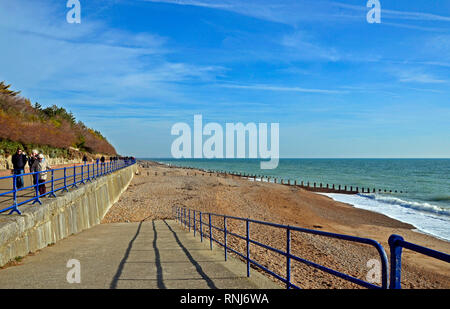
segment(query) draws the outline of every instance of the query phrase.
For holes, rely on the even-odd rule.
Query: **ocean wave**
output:
[[[441,202],[447,201],[450,201],[450,196],[435,196],[437,197],[433,197],[428,200],[432,201]]]
[[[359,196],[367,198],[372,199],[378,202],[387,204],[399,206],[419,211],[431,213],[441,215],[450,216],[450,209],[441,207],[428,203],[424,202],[410,201],[403,200],[399,198],[388,196],[384,196],[376,194],[358,194]]]
[[[445,240],[450,242],[450,231],[448,227],[450,223],[450,209],[446,209],[425,202],[411,201],[407,201],[399,198],[387,196],[381,196],[378,194],[363,194],[351,195],[332,193],[321,193],[337,201],[353,205],[354,207],[380,213],[397,220],[413,225],[419,231]]]

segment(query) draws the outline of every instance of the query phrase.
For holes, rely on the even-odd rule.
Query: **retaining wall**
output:
[[[56,198],[47,198],[42,199],[43,204],[27,205],[21,206],[22,215],[0,215],[0,267],[17,257],[21,257],[45,247],[71,235],[82,231],[100,223],[111,206],[118,200],[120,196],[127,188],[137,170],[137,164],[121,169],[111,174],[103,176],[85,185],[79,185],[78,189],[73,189],[66,193],[60,195]]]

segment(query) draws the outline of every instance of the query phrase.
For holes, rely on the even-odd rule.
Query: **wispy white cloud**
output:
[[[345,90],[340,90],[318,89],[308,88],[296,87],[292,87],[278,86],[261,84],[251,85],[226,84],[218,84],[218,86],[226,88],[244,89],[251,90],[275,91],[288,92],[312,93],[323,94],[344,94],[349,92]]]
[[[404,73],[399,77],[399,81],[402,82],[406,82],[427,83],[434,83],[432,84],[439,83],[437,84],[443,83],[447,83],[448,81],[441,79],[439,79],[429,74],[423,73],[417,73],[413,72],[411,73]]]
[[[140,1],[153,2],[162,2],[166,3],[173,4],[188,6],[195,6],[212,8],[223,9],[233,10],[237,6],[232,4],[233,2],[225,0],[225,2],[214,1],[210,1],[206,0],[207,1],[185,0],[142,0]]]
[[[335,1],[305,0],[250,0],[246,1],[236,0],[140,0],[142,1],[158,3],[165,3],[177,5],[194,6],[231,11],[240,14],[274,22],[283,23],[292,25],[302,21],[307,21],[316,20],[322,23],[331,22],[365,21],[365,17],[368,11],[365,1],[360,5],[349,4]],[[387,19],[392,21],[388,25],[394,26],[415,28],[419,30],[436,31],[443,30],[440,28],[434,28],[396,23],[392,22],[402,20],[436,22],[450,22],[450,16],[436,14],[424,12],[419,12],[403,11],[387,9],[382,6],[382,13],[383,19]],[[354,12],[359,12],[361,16],[354,15]]]
[[[21,0],[0,4],[0,37],[6,42],[11,42],[2,46],[0,62],[0,80],[6,80],[22,90],[23,94],[42,103],[54,103],[56,93],[62,98],[59,104],[76,106],[79,102],[94,101],[98,104],[110,105],[131,96],[148,98],[147,102],[158,101],[186,101],[183,91],[177,87],[177,82],[202,81],[215,80],[216,76],[222,76],[226,70],[223,66],[201,65],[166,60],[166,55],[175,51],[167,47],[167,38],[149,32],[131,32],[110,27],[97,19],[86,19],[79,25],[70,25],[56,13],[53,5],[42,5],[38,11]]]
[[[282,1],[274,0],[250,0],[248,1],[234,0],[162,0],[140,0],[146,2],[174,4],[175,5],[194,6],[215,9],[230,11],[239,14],[259,19],[278,23],[294,25],[301,21],[308,20],[324,20],[326,16],[327,7],[329,7],[328,3],[319,1],[303,0],[286,0]]]
[[[417,68],[413,69],[409,68],[391,68],[387,71],[390,71],[397,78],[399,82],[406,83],[410,83],[433,84],[440,84],[447,83],[450,81],[437,77],[433,74]]]
[[[340,53],[334,48],[328,46],[324,46],[314,40],[312,36],[304,31],[297,31],[291,34],[285,35],[281,38],[281,45],[298,53],[302,56],[306,58],[319,58],[331,61],[338,61],[341,57]]]
[[[403,11],[387,9],[382,6],[381,13],[383,18],[401,20],[429,21],[450,22],[450,16],[441,15],[424,12],[419,12]],[[361,5],[356,5],[348,4],[340,2],[330,2],[330,5],[342,8],[360,12],[367,15],[368,10],[364,3]]]

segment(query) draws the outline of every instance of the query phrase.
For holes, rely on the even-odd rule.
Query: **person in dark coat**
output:
[[[28,161],[28,159],[25,153],[23,153],[22,149],[18,148],[16,154],[12,155],[13,173],[15,175],[20,175],[24,174],[24,170],[26,165]],[[16,188],[19,189],[23,187],[24,185],[23,176],[17,176],[16,179]]]
[[[32,167],[34,163],[38,158],[39,152],[36,150],[32,150],[31,156],[28,158],[28,162],[30,170],[30,173],[32,168]],[[33,182],[34,186],[36,183],[36,179],[35,175],[32,175]]]
[[[83,159],[84,165],[86,165],[87,161],[87,157],[88,156],[84,155],[82,161]]]
[[[101,165],[101,169],[102,173],[105,172],[105,158],[103,155],[100,159]]]

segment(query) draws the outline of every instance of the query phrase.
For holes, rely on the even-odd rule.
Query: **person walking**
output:
[[[24,174],[24,170],[27,163],[28,162],[27,157],[25,153],[23,153],[22,149],[18,148],[16,154],[12,155],[13,173],[15,175],[20,175],[16,177],[16,189],[20,189],[24,187],[24,183],[22,174]]]
[[[32,169],[31,167],[31,172],[38,173],[37,180],[38,178],[39,188],[39,196],[42,196],[46,194],[46,187],[45,183],[47,179],[47,172],[45,171],[51,170],[51,167],[44,158],[44,154],[39,154],[37,159],[33,164]]]
[[[38,158],[39,152],[35,149],[33,150],[32,151],[31,155],[28,159],[28,163],[30,171],[31,173],[32,167],[33,165],[36,160],[38,160]],[[33,185],[36,185],[36,178],[34,174],[30,176],[32,176],[32,179]]]
[[[101,172],[104,173],[105,173],[106,169],[105,168],[105,158],[103,155],[100,159],[101,165]]]

